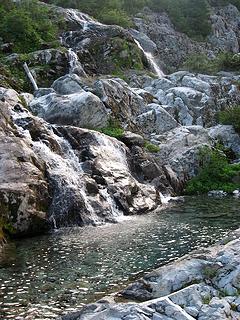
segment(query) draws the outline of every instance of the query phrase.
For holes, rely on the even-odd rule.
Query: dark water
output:
[[[232,199],[217,200],[200,198],[196,199],[192,198],[188,200],[183,204],[152,214],[130,218],[117,224],[100,227],[90,227],[60,230],[52,234],[24,240],[9,247],[2,256],[0,271],[0,319],[25,319],[26,315],[31,315],[31,319],[55,319],[58,315],[77,309],[87,302],[96,301],[107,293],[116,291],[145,272],[175,259],[201,246],[208,246],[224,236],[230,231],[240,226],[240,211],[239,206],[240,200]]]

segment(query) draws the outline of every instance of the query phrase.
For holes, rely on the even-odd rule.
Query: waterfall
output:
[[[74,52],[72,48],[69,48],[68,52],[69,62],[69,66],[70,66],[69,70],[69,74],[73,74],[75,73],[79,75],[80,76],[87,77],[87,75],[84,70],[80,62],[79,61],[77,54]]]
[[[117,218],[123,216],[123,212],[119,210],[111,193],[108,189],[108,185],[99,185],[98,194],[90,195],[87,189],[87,184],[95,182],[90,175],[84,172],[83,165],[85,163],[80,162],[78,155],[67,140],[58,132],[58,128],[54,126],[48,127],[43,139],[32,140],[31,135],[28,129],[29,114],[27,111],[19,113],[13,111],[12,116],[19,132],[29,141],[36,156],[45,163],[48,180],[51,182],[52,194],[51,204],[49,210],[49,219],[55,229],[64,226],[76,224],[92,224],[96,225],[105,221],[105,215],[108,220],[117,220]],[[95,155],[100,158],[102,151],[111,150],[111,155],[109,161],[114,160],[114,163],[106,167],[112,170],[117,170],[117,160],[119,155],[122,159],[123,155],[119,150],[114,156],[114,150],[118,151],[115,145],[107,137],[99,138],[97,140],[99,144],[103,144]],[[123,158],[121,162],[127,162]],[[105,167],[104,160],[102,165]],[[101,136],[100,132],[96,134]],[[105,212],[103,216],[101,212]]]
[[[103,26],[103,24],[97,21],[96,21],[92,18],[86,14],[84,14],[76,10],[72,9],[68,9],[67,11],[68,15],[72,21],[82,26],[83,30],[84,31],[88,30],[90,25],[92,24],[93,25]]]
[[[146,52],[141,45],[138,40],[134,39],[135,42],[139,48],[143,53],[151,66],[153,70],[159,78],[161,78],[165,76],[165,75],[156,62],[154,57],[151,52]]]

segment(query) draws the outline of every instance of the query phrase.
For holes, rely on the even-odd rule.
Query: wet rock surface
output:
[[[97,224],[116,221],[118,217],[124,214],[131,214],[142,213],[154,209],[161,202],[157,189],[134,171],[133,159],[130,151],[124,143],[98,132],[69,126],[52,126],[43,120],[34,116],[21,105],[20,96],[13,90],[1,89],[2,100],[1,110],[1,206],[6,224],[10,223],[14,230],[14,235],[31,234],[53,227],[74,225]],[[101,100],[89,92],[85,92],[85,95],[98,99],[98,103],[105,110]],[[88,107],[90,114],[95,106],[91,103]],[[43,98],[35,98],[32,103],[36,106],[36,102]],[[96,118],[103,123],[102,119],[97,116]],[[76,118],[76,112],[71,116]],[[49,93],[47,97],[55,94]],[[71,108],[67,104],[65,108]],[[51,107],[45,105],[46,109]],[[63,114],[67,115],[63,109]],[[96,116],[96,111],[92,116]]]

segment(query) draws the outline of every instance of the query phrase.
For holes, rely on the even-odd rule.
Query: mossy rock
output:
[[[107,74],[121,77],[124,77],[124,72],[130,70],[134,70],[138,71],[147,68],[148,64],[142,52],[138,47],[132,40],[118,37],[113,37],[109,39],[96,39],[96,41],[90,45],[87,51],[79,52],[79,57],[84,67],[85,71],[89,74]]]
[[[0,84],[2,83],[3,86],[12,88],[18,91],[32,92],[32,86],[27,77],[23,68],[23,63],[26,62],[27,63],[35,78],[39,87],[50,87],[54,80],[64,75],[68,72],[69,64],[67,52],[67,49],[61,47],[57,49],[48,49],[30,53],[26,54],[19,54],[15,56],[11,59],[5,57],[1,59],[1,65],[4,70],[6,75],[2,82],[0,76]]]

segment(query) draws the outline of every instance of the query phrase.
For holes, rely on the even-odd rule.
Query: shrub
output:
[[[237,71],[239,71],[240,69],[240,54],[235,54],[228,52],[221,52],[216,58],[216,62],[215,62],[218,68],[218,70]]]
[[[235,107],[230,107],[227,109],[223,111],[219,112],[218,117],[220,123],[228,125],[233,125],[233,126],[238,133],[240,133],[240,106],[233,106]]]
[[[54,41],[57,37],[58,28],[52,22],[49,15],[50,15],[48,8],[41,6],[34,0],[31,1],[25,0],[15,4],[10,0],[0,4],[0,32],[1,36],[5,42],[13,42],[14,46],[13,48],[15,52],[26,53],[40,49],[42,43],[52,41]]]
[[[235,54],[227,52],[223,52],[219,54],[213,59],[211,59],[205,54],[195,54],[189,55],[189,56],[182,65],[183,69],[185,69],[193,72],[202,73],[212,74],[216,73],[220,71],[239,71],[240,69],[240,54]]]
[[[150,152],[151,153],[158,153],[160,150],[159,146],[153,144],[147,141],[146,141],[144,146],[146,150]]]
[[[201,73],[211,74],[217,72],[217,68],[216,63],[212,60],[211,60],[204,54],[191,54],[182,65],[182,68],[192,72]]]
[[[113,137],[117,139],[121,139],[123,135],[124,131],[123,129],[119,127],[114,127],[108,126],[106,127],[105,127],[101,129],[100,128],[100,132],[101,132],[111,137]]]
[[[98,131],[107,135],[111,137],[113,137],[117,139],[121,140],[121,139],[123,135],[124,131],[121,127],[119,121],[113,118],[112,117],[109,121],[107,126],[100,129]]]
[[[187,184],[185,191],[188,194],[199,194],[206,193],[212,190],[222,190],[230,193],[236,189],[240,188],[240,183],[234,181],[234,177],[239,176],[240,174],[240,164],[229,164],[228,160],[224,153],[220,150],[215,149],[213,150],[208,147],[204,147],[199,150],[199,154],[198,156],[200,169],[198,175],[189,181]]]
[[[120,9],[109,9],[111,10],[101,12],[99,16],[98,17],[103,23],[108,24],[114,24],[119,25],[125,28],[131,27],[132,26],[132,22],[128,16],[126,12]]]

